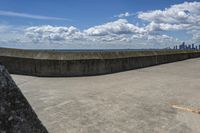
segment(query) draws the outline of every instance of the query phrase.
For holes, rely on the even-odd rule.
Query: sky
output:
[[[200,1],[196,0],[197,1],[190,0],[186,1],[182,0],[107,0],[34,0],[30,1],[24,0],[0,0],[0,47],[26,48],[41,49],[102,49],[106,48],[111,49],[116,49],[161,48],[172,47],[180,44],[184,41],[189,44],[191,43],[200,44]]]

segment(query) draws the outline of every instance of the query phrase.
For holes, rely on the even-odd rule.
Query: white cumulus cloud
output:
[[[146,29],[151,32],[166,31],[181,31],[186,33],[192,35],[192,39],[187,42],[195,42],[200,43],[196,40],[199,40],[200,28],[200,2],[184,2],[184,3],[173,5],[170,7],[163,10],[155,10],[144,12],[139,12],[138,14],[138,18],[146,21],[150,23],[146,26]]]
[[[162,28],[166,30],[169,30],[175,29],[175,30],[179,29],[184,29],[188,27],[196,25],[196,26],[200,26],[200,2],[185,2],[181,4],[173,5],[169,8],[167,8],[163,10],[156,10],[145,12],[139,12],[138,17],[139,18],[143,20],[145,20],[149,22],[153,22],[161,25]],[[166,26],[166,29],[164,27],[162,26]]]
[[[119,19],[119,20],[112,22],[107,23],[102,25],[92,27],[84,31],[86,33],[89,35],[96,36],[102,36],[114,34],[120,35],[118,34],[137,34],[146,32],[144,28],[141,28],[135,25],[130,23],[125,19]]]
[[[168,35],[156,34],[158,35],[152,34],[152,31],[157,30],[156,28],[149,28],[154,26],[149,25],[145,27],[139,27],[135,25],[128,22],[128,21],[124,19],[120,19],[115,21],[107,23],[97,26],[91,27],[88,29],[82,30],[82,31],[74,27],[60,27],[45,25],[47,26],[41,26],[29,27],[25,29],[25,33],[28,38],[33,42],[52,42],[50,43],[57,42],[68,43],[70,42],[77,43],[77,41],[85,43],[96,44],[100,44],[104,43],[108,44],[119,44],[124,45],[122,44],[132,45],[138,47],[137,44],[148,44],[153,47],[157,46],[158,47],[160,42],[161,43],[167,45],[177,44],[178,40],[172,37],[166,36]]]
[[[26,36],[32,39],[37,42],[40,41],[61,41],[72,40],[81,39],[82,37],[82,33],[76,28],[72,26],[68,27],[64,27],[59,26],[57,27],[55,26],[46,25],[42,26],[37,26],[26,28],[25,31]]]

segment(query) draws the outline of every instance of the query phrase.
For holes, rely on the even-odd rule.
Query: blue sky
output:
[[[86,47],[97,48],[139,48],[164,47],[173,46],[174,44],[178,44],[182,41],[188,41],[188,43],[199,41],[199,35],[198,28],[189,28],[192,27],[198,27],[200,22],[197,19],[195,22],[190,20],[195,17],[199,18],[200,10],[198,13],[200,3],[197,1],[187,0],[189,1],[179,0],[110,0],[33,0],[29,1],[25,0],[0,0],[0,34],[2,34],[0,46],[17,47],[27,47],[27,48],[36,46],[40,48],[56,48],[59,44],[59,48],[82,48]],[[23,37],[16,35],[18,34],[23,34]],[[162,39],[166,42],[158,42]],[[164,21],[165,19],[169,19],[169,21]],[[174,12],[174,17],[172,12]]]
[[[33,14],[37,15],[46,16],[50,16],[69,19],[68,21],[59,21],[39,20],[31,19],[14,17],[0,16],[0,20],[6,21],[7,23],[15,25],[41,25],[45,24],[58,25],[73,25],[82,29],[84,28],[88,28],[92,26],[101,24],[110,21],[117,19],[112,16],[125,12],[137,13],[139,11],[145,11],[157,9],[163,9],[170,6],[170,5],[185,2],[182,0],[163,0],[162,2],[159,0],[148,0],[148,2],[145,0],[33,0],[29,1],[25,0],[1,0],[0,10],[7,11],[11,11],[21,13]],[[133,16],[132,21],[137,22],[138,20],[135,21]]]

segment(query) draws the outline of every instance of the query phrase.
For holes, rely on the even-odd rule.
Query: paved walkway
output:
[[[12,76],[38,115],[40,119],[46,127],[50,133],[134,133],[195,133],[200,132],[200,116],[197,109],[200,108],[200,58],[188,60],[141,69],[118,73],[108,75],[87,77],[61,78],[41,78],[28,76],[12,75]]]

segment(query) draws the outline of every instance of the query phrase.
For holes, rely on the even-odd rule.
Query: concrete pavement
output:
[[[200,132],[200,114],[189,111],[200,109],[200,58],[197,58],[184,61],[156,66],[124,72],[107,75],[86,77],[56,78],[42,78],[29,76],[11,75],[24,94],[42,122],[50,133],[134,133],[195,133]],[[174,105],[183,108],[183,109],[171,107]]]

